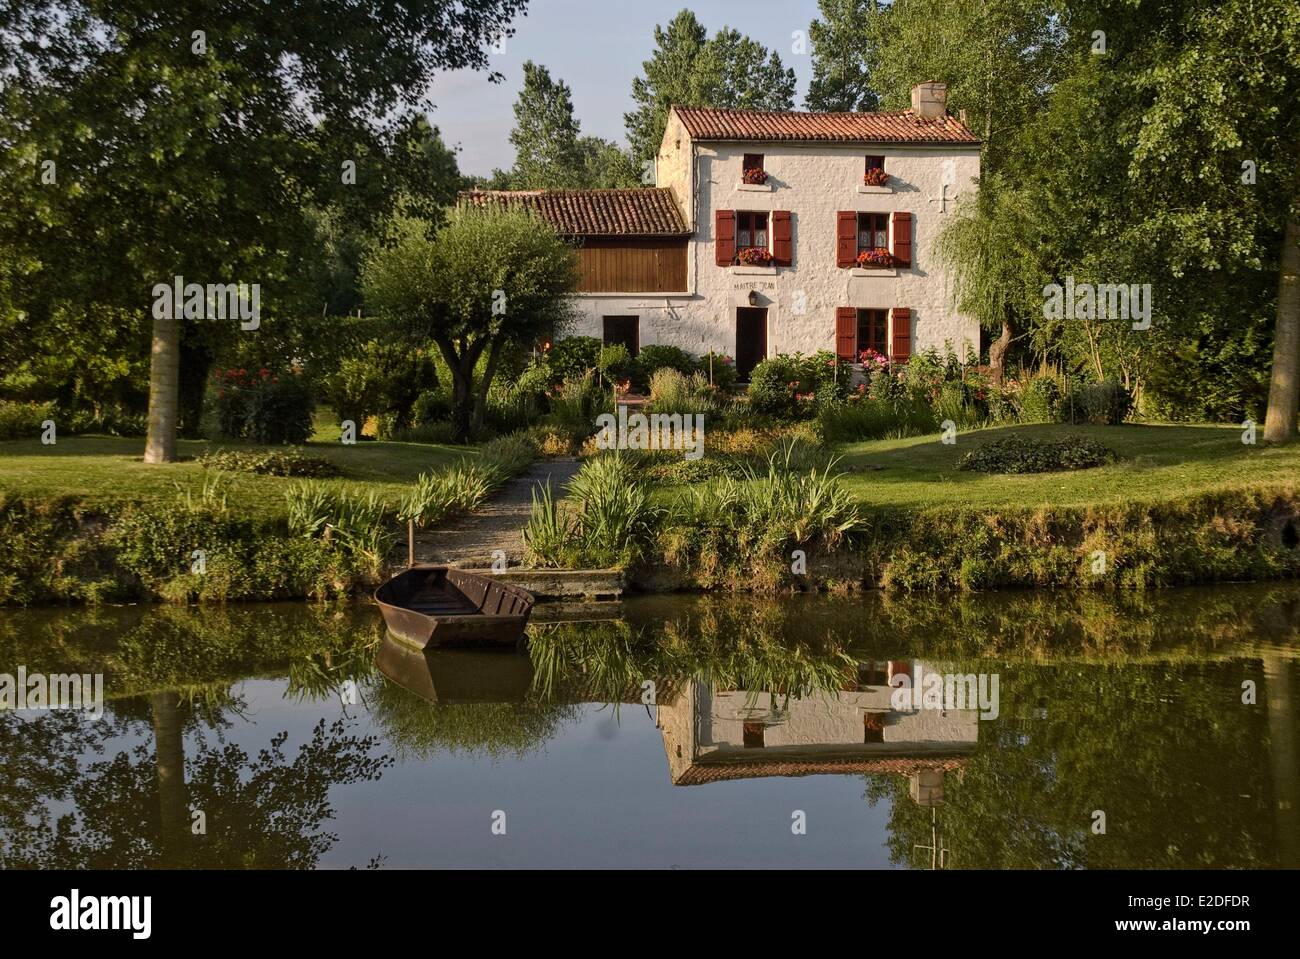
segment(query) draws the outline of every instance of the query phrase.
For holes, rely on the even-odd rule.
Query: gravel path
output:
[[[549,480],[556,497],[563,494],[561,489],[576,473],[580,464],[574,459],[552,459],[535,462],[527,472],[507,483],[481,511],[454,519],[436,528],[416,531],[416,562],[445,564],[466,568],[487,568],[491,566],[494,550],[503,550],[510,565],[518,565],[523,559],[522,530],[530,515],[533,488]],[[400,548],[405,553],[405,542]]]

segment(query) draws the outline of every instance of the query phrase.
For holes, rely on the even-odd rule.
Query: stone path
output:
[[[530,515],[533,489],[549,480],[557,499],[562,493],[562,488],[576,473],[580,465],[573,459],[552,459],[535,462],[525,473],[505,484],[480,512],[452,519],[436,528],[416,531],[416,560],[420,563],[436,563],[468,568],[487,568],[491,566],[494,550],[503,550],[510,565],[518,565],[523,559],[522,530]],[[398,547],[405,556],[405,541]]]

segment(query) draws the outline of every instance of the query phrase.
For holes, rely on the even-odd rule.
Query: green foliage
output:
[[[1097,425],[1119,425],[1125,420],[1131,408],[1132,402],[1131,396],[1121,383],[1114,381],[1080,384],[1071,388],[1061,403],[1061,414],[1071,424],[1086,423]]]
[[[276,375],[264,368],[259,372],[250,374],[243,369],[218,371],[214,376],[216,392],[214,398],[218,427],[223,436],[263,444],[301,444],[309,439],[314,429],[313,418],[315,403],[311,390],[299,375],[291,373]]]
[[[654,374],[650,383],[650,410],[655,413],[674,414],[716,414],[720,409],[717,390],[709,384],[705,375],[697,372],[686,376],[671,368],[663,367]]]
[[[821,351],[811,356],[800,354],[779,354],[759,362],[751,372],[748,396],[750,408],[757,414],[789,420],[810,418],[816,414],[818,398],[841,397],[847,394],[849,379],[848,369],[841,369],[836,377],[838,362],[833,354]]]
[[[989,473],[1016,474],[1086,469],[1114,462],[1116,458],[1114,451],[1096,442],[1077,438],[1056,442],[1047,442],[1019,436],[996,439],[962,455],[957,463],[957,469]]]
[[[1059,421],[1060,413],[1061,393],[1060,386],[1056,378],[1049,376],[1035,376],[1025,382],[1019,396],[1019,418],[1022,423],[1050,423]]]
[[[846,402],[824,406],[818,413],[818,427],[821,435],[827,443],[855,442],[860,440],[919,435],[934,432],[938,426],[938,420],[929,405],[908,395],[904,394],[896,397],[851,396]]]
[[[661,510],[653,506],[636,458],[614,450],[587,460],[567,488],[567,501],[556,504],[548,484],[539,498],[535,491],[532,514],[524,530],[524,542],[530,558],[538,567],[601,568],[625,567],[638,558],[648,544],[660,517]]]
[[[545,419],[548,425],[556,426],[580,440],[594,433],[597,428],[596,419],[600,414],[613,411],[612,394],[598,385],[593,374],[588,372],[575,378],[566,379],[551,400],[551,411]]]
[[[617,383],[628,379],[633,367],[633,362],[630,353],[625,345],[619,343],[602,347],[598,354],[596,368],[607,383]]]
[[[439,386],[434,362],[425,350],[400,341],[394,342],[375,339],[365,343],[356,354],[342,357],[335,372],[325,378],[323,389],[325,398],[341,420],[351,420],[361,427],[371,415],[380,417],[386,436],[409,426],[426,423],[428,419],[416,419],[416,402]],[[422,414],[429,413],[427,402]]]
[[[56,416],[55,406],[53,402],[42,403],[0,400],[0,440],[6,440],[35,437],[41,435],[43,422]]]
[[[602,343],[598,338],[586,336],[571,336],[562,338],[553,343],[546,356],[546,364],[552,384],[558,384],[568,380],[578,380],[598,367]]]
[[[879,94],[872,86],[870,67],[874,59],[873,51],[878,45],[879,21],[885,14],[877,0],[819,0],[818,6],[823,19],[816,19],[810,24],[808,38],[812,48],[813,73],[805,103],[807,109],[814,111],[841,112],[872,111],[879,108]]]
[[[641,348],[635,361],[635,372],[634,381],[638,388],[647,389],[653,376],[658,370],[665,368],[673,369],[684,375],[688,375],[699,370],[700,366],[695,357],[680,348],[668,345],[650,344]]]
[[[318,478],[336,477],[342,473],[339,468],[332,460],[309,456],[298,449],[280,450],[250,450],[220,449],[198,456],[196,462],[208,469],[252,473],[262,475],[289,477]]]
[[[529,347],[542,337],[560,334],[570,322],[570,296],[578,282],[577,253],[548,224],[524,210],[493,204],[456,208],[434,237],[431,223],[402,215],[389,220],[387,242],[374,246],[362,263],[362,283],[368,302],[398,328],[421,340],[433,340],[448,370],[453,423],[459,440],[467,440],[474,429],[482,426],[488,395],[502,357]]]
[[[791,110],[796,82],[793,70],[784,68],[780,56],[731,28],[721,28],[712,39],[691,11],[683,10],[665,27],[655,27],[655,49],[650,59],[643,62],[643,74],[634,79],[631,93],[637,109],[624,115],[634,161],[641,165],[653,159],[661,143],[670,105],[677,104],[772,110]]]

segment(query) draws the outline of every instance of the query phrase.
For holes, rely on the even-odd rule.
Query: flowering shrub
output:
[[[749,393],[750,408],[755,413],[787,419],[805,419],[815,415],[819,403],[831,402],[847,393],[850,376],[847,369],[838,369],[840,365],[835,356],[824,350],[810,356],[799,354],[779,354],[759,362],[751,373]]]
[[[265,368],[251,372],[243,368],[218,370],[213,376],[216,393],[215,401],[218,428],[224,436],[269,445],[289,444],[296,445],[306,442],[313,430],[312,416],[315,406],[314,396],[300,375],[292,372],[280,376]]]
[[[894,259],[887,249],[881,248],[869,248],[861,251],[857,258],[857,265],[861,268],[882,268],[894,266]]]
[[[870,348],[860,351],[858,359],[863,368],[863,373],[869,376],[872,374],[889,366],[889,362],[887,357],[875,350]]]
[[[743,182],[747,184],[760,185],[766,183],[768,176],[762,168],[756,167],[743,170],[742,178]]]
[[[772,258],[771,254],[767,249],[760,247],[747,247],[741,249],[738,254],[738,259],[740,263],[750,265],[765,265],[769,264]]]
[[[865,186],[885,186],[888,182],[890,178],[883,168],[878,167],[865,170],[863,181]]]

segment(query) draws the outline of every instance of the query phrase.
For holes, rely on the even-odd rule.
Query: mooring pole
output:
[[[415,545],[414,541],[415,529],[414,519],[408,519],[408,568],[415,566]]]

